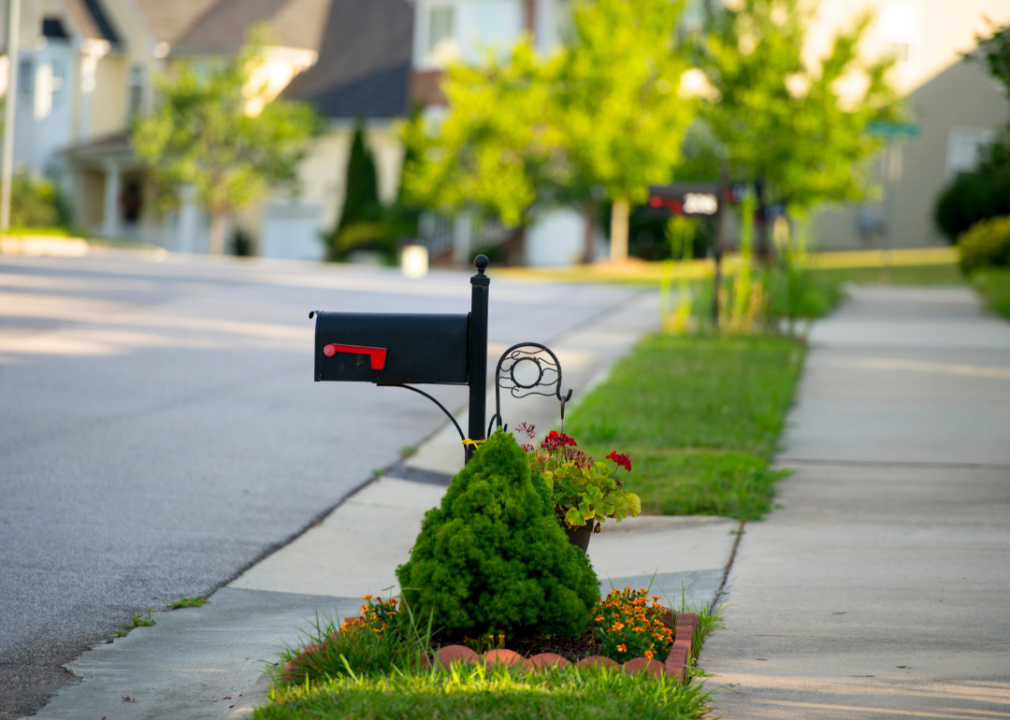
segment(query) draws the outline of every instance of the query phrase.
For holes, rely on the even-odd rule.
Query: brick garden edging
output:
[[[693,613],[677,613],[663,608],[662,622],[675,631],[674,640],[665,663],[645,657],[635,658],[620,665],[610,658],[598,655],[585,658],[576,663],[580,667],[592,667],[600,664],[614,669],[620,668],[626,673],[633,675],[643,672],[654,677],[664,675],[682,682],[686,679],[687,669],[691,656],[693,636],[698,627],[698,615]],[[553,653],[541,653],[525,660],[513,650],[495,649],[480,655],[470,648],[462,645],[448,645],[440,648],[435,661],[440,667],[447,668],[453,663],[485,663],[492,666],[500,664],[509,667],[520,667],[525,670],[538,670],[548,667],[565,667],[571,664],[563,657]],[[319,645],[311,645],[286,664],[282,676],[285,681],[291,681],[299,669],[299,659],[310,655],[319,649]],[[429,664],[428,655],[421,653],[421,666],[427,668]],[[363,619],[359,616],[345,619],[350,625],[359,622]]]

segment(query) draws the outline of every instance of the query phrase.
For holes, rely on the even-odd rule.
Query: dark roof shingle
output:
[[[296,78],[284,93],[288,97],[312,102],[324,115],[335,118],[389,118],[406,115],[409,109],[408,95],[412,58],[414,7],[408,0],[333,0],[324,33],[318,63]]]

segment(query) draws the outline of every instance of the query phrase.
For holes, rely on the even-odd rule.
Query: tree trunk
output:
[[[610,259],[614,262],[625,262],[628,257],[628,232],[630,208],[628,200],[615,200],[612,205],[611,224],[611,248]]]
[[[219,212],[211,214],[209,254],[219,256],[224,254],[225,246],[225,224],[226,217],[225,213]]]
[[[596,212],[596,204],[590,200],[583,203],[584,224],[583,251],[583,263],[590,264],[594,261],[594,244]]]

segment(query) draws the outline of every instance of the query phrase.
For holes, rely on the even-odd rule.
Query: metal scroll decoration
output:
[[[549,397],[557,397],[561,404],[563,419],[565,403],[570,400],[573,392],[570,388],[565,396],[561,393],[562,374],[560,363],[556,355],[547,347],[538,343],[527,342],[515,345],[506,350],[498,361],[495,374],[495,413],[492,417],[488,427],[488,436],[494,427],[502,427],[501,406],[501,390],[507,390],[512,397],[518,399],[534,395]]]

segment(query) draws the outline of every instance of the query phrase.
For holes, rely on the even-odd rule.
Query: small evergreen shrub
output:
[[[42,228],[65,227],[70,224],[71,218],[69,203],[54,183],[46,179],[31,177],[23,173],[13,176],[11,190],[11,226],[17,228]]]
[[[966,274],[985,267],[1010,267],[1010,216],[979,221],[959,237],[958,242],[961,252],[961,267]]]
[[[526,454],[511,435],[497,430],[475,453],[470,463],[454,478],[440,506],[427,512],[409,561],[396,569],[403,596],[414,617],[432,618],[434,628],[456,635],[504,634],[511,638],[527,635],[575,636],[587,629],[598,594],[598,581],[586,555],[569,543],[551,507],[551,492],[541,477],[531,475]]]

